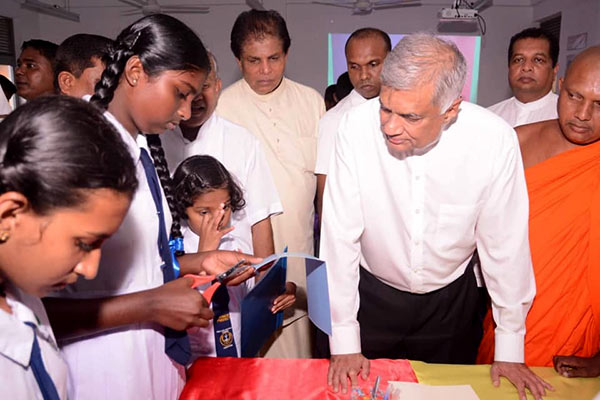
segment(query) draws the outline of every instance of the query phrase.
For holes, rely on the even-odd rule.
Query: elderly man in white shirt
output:
[[[345,52],[349,77],[354,89],[335,106],[322,117],[319,123],[319,134],[315,172],[317,179],[317,197],[316,201],[317,211],[321,217],[323,193],[329,164],[334,152],[335,137],[342,117],[350,109],[365,102],[370,99],[379,95],[381,85],[380,80],[380,75],[384,60],[391,48],[391,41],[388,34],[376,28],[361,28],[352,33],[345,44]]]
[[[513,36],[510,41],[508,57],[508,80],[514,96],[489,107],[489,110],[502,117],[513,127],[546,120],[558,119],[557,104],[558,96],[551,91],[554,80],[558,71],[558,62],[559,45],[557,40],[551,35],[538,28],[528,28]]]
[[[528,200],[519,146],[514,130],[498,117],[478,106],[461,101],[460,93],[465,81],[466,61],[456,46],[428,34],[405,36],[384,61],[381,96],[357,107],[344,117],[336,138],[335,157],[331,164],[324,198],[321,255],[327,262],[332,314],[331,360],[327,382],[335,389],[347,390],[347,377],[355,385],[358,373],[365,379],[369,371],[369,358],[406,358],[445,363],[474,363],[482,330],[477,308],[479,300],[476,281],[469,263],[474,250],[478,249],[484,278],[491,296],[496,329],[496,352],[490,375],[496,385],[502,375],[514,383],[523,397],[527,386],[538,400],[549,386],[524,365],[525,318],[536,293],[528,243]]]
[[[245,211],[235,214],[233,223],[236,227],[240,224],[250,227],[253,253],[258,256],[265,257],[275,252],[271,222],[271,215],[281,214],[283,209],[260,141],[245,128],[217,115],[215,112],[222,86],[222,82],[218,74],[218,67],[214,55],[210,54],[212,69],[204,84],[202,92],[192,103],[192,113],[190,119],[181,122],[180,126],[160,137],[169,167],[172,173],[182,161],[190,156],[206,154],[218,159],[236,179],[241,186],[246,202]],[[240,228],[239,233],[244,234],[245,229]],[[235,220],[240,217],[244,220]]]

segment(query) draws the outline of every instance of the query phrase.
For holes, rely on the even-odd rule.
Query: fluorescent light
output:
[[[56,4],[52,5],[36,0],[24,0],[22,4],[21,3],[21,8],[30,10],[64,19],[71,20],[76,22],[80,22],[80,15],[72,12],[71,12]]]

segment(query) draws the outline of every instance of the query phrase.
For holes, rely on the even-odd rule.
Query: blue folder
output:
[[[331,336],[330,304],[327,281],[326,264],[323,260],[301,253],[288,253],[284,252],[267,257],[262,263],[253,266],[256,270],[270,269],[267,273],[243,299],[241,310],[241,357],[255,357],[263,346],[271,336],[283,323],[283,311],[274,314],[270,311],[274,299],[285,291],[285,282],[288,257],[298,257],[305,260],[307,291],[308,315],[315,325],[324,332]]]

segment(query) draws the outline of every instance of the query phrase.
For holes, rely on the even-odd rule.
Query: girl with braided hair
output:
[[[81,276],[92,280],[97,273],[102,243],[117,230],[127,211],[137,186],[133,163],[125,145],[109,122],[90,104],[76,98],[47,96],[30,101],[11,113],[0,125],[0,372],[0,399],[67,399],[67,367],[59,351],[47,315],[39,298],[74,282]]]
[[[136,164],[136,173],[140,184],[123,224],[113,237],[105,243],[101,264],[107,264],[94,281],[81,282],[46,302],[48,313],[58,336],[63,338],[63,349],[73,383],[69,389],[69,397],[75,399],[176,399],[185,383],[185,366],[189,360],[189,342],[184,330],[192,326],[206,326],[212,314],[202,296],[191,288],[192,280],[188,278],[175,279],[188,273],[220,274],[239,261],[258,262],[256,258],[236,252],[206,252],[175,256],[169,251],[168,234],[173,221],[178,221],[178,212],[173,206],[168,171],[157,134],[174,127],[181,121],[190,117],[192,100],[200,90],[210,68],[209,60],[202,42],[192,30],[175,18],[155,13],[140,19],[123,30],[119,35],[105,70],[90,101],[106,111],[105,115],[114,125],[127,145]],[[231,280],[230,284],[238,284],[252,275],[249,271]],[[179,233],[175,223],[175,235]]]
[[[181,162],[173,174],[173,190],[177,208],[186,220],[186,226],[183,230],[185,249],[195,251],[207,251],[220,249],[229,250],[239,249],[244,252],[253,253],[252,231],[248,220],[242,216],[245,207],[244,192],[232,175],[217,159],[208,155],[194,155]],[[235,349],[231,356],[241,356],[241,302],[254,284],[253,280],[248,280],[244,284],[227,287],[228,295],[228,312],[231,319],[231,332],[233,336]],[[210,322],[208,327],[195,327],[188,330],[193,358],[204,356],[220,356],[214,334],[215,325]],[[271,312],[276,313],[293,305],[295,301],[296,285],[291,282],[286,282],[285,292],[275,298],[271,306]],[[203,291],[208,285],[196,288]]]

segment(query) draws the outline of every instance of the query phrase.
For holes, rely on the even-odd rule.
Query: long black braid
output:
[[[117,37],[114,49],[108,60],[106,68],[100,80],[95,87],[95,92],[90,101],[105,110],[113,98],[128,60],[133,56],[138,56],[147,75],[154,76],[162,72],[170,70],[181,71],[210,71],[210,64],[207,52],[201,41],[193,31],[179,20],[163,14],[154,14],[142,18],[126,28]],[[169,171],[160,139],[158,135],[152,134],[146,136],[155,167],[166,197],[173,219],[171,231],[171,238],[182,238],[180,226],[181,214],[175,203]]]
[[[181,226],[180,222],[182,217],[182,215],[173,194],[173,184],[170,176],[168,164],[162,147],[161,140],[158,134],[146,135],[147,141],[154,164],[158,176],[164,191],[170,211],[172,215],[171,236],[172,239],[182,237]]]

